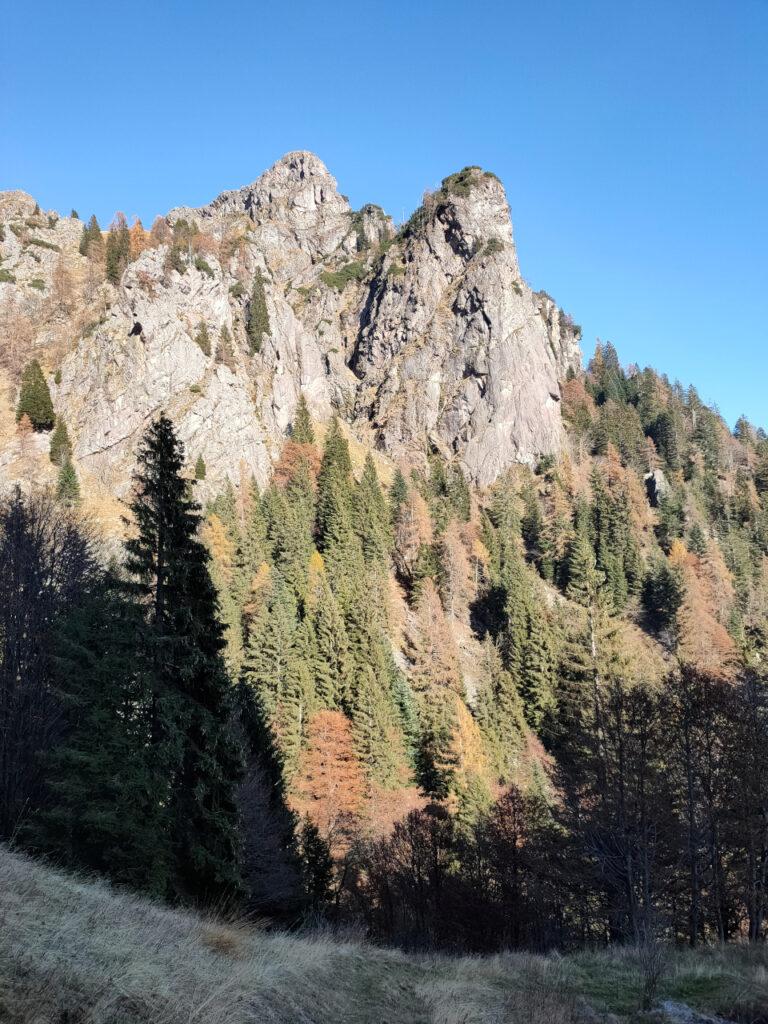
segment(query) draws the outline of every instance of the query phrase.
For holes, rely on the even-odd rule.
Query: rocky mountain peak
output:
[[[399,230],[375,203],[354,212],[322,161],[307,151],[287,153],[250,185],[223,193],[203,208],[177,208],[167,215],[165,229],[143,236],[119,280],[103,281],[103,264],[78,252],[82,223],[48,214],[29,226],[34,201],[20,192],[0,195],[0,223],[4,221],[0,301],[27,318],[32,345],[48,374],[57,412],[67,420],[80,472],[114,493],[126,490],[137,439],[149,419],[162,408],[174,418],[193,462],[201,456],[208,470],[201,490],[212,494],[246,472],[264,484],[302,392],[317,420],[338,413],[361,440],[398,462],[419,463],[433,449],[456,461],[472,481],[487,486],[513,461],[534,462],[562,445],[559,381],[580,359],[577,330],[545,293],[533,293],[520,275],[506,194],[493,173],[471,166],[448,176]],[[257,316],[262,326],[256,336],[251,328]],[[262,298],[252,290],[259,279]]]

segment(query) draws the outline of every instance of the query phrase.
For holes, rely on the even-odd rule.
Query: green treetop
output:
[[[26,367],[22,373],[20,394],[16,412],[16,423],[27,415],[35,431],[49,431],[54,427],[55,416],[49,389],[38,360],[32,360]]]

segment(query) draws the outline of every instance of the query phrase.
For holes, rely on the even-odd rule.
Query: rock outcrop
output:
[[[339,413],[353,433],[398,461],[421,462],[432,449],[458,461],[472,481],[487,486],[513,461],[533,462],[562,445],[559,381],[579,361],[578,332],[547,295],[532,292],[520,275],[505,194],[496,176],[472,167],[448,178],[397,233],[389,217],[374,204],[354,212],[321,161],[309,152],[290,153],[248,187],[224,193],[203,209],[175,208],[114,285],[94,281],[90,261],[78,252],[81,222],[40,212],[25,193],[0,193],[2,221],[0,304],[45,323],[63,271],[76,281],[99,316],[87,324],[64,302],[56,316],[70,321],[73,343],[54,355],[42,325],[32,341],[49,373],[56,410],[67,420],[78,464],[118,495],[126,489],[136,443],[148,420],[163,408],[174,418],[192,461],[201,454],[207,466],[206,488],[212,493],[226,480],[253,474],[263,484],[303,392],[317,420]],[[255,276],[263,282],[265,324],[258,345],[248,333]]]

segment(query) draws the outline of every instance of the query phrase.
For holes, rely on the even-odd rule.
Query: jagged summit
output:
[[[550,299],[532,293],[520,274],[505,191],[496,175],[471,166],[449,176],[398,231],[383,210],[371,203],[354,212],[324,163],[309,151],[288,152],[250,185],[224,192],[202,208],[177,207],[151,235],[137,234],[127,266],[111,283],[100,278],[100,256],[80,254],[81,222],[52,215],[31,216],[35,201],[21,193],[0,194],[0,220],[4,222],[0,306],[21,318],[49,376],[57,410],[67,420],[80,470],[119,494],[126,487],[136,441],[147,420],[164,407],[174,418],[193,458],[202,457],[208,469],[204,489],[215,492],[224,482],[250,472],[264,483],[302,392],[318,421],[339,413],[359,439],[397,461],[419,463],[434,449],[457,461],[470,479],[485,486],[514,461],[532,462],[559,449],[563,439],[558,382],[579,359],[578,333]],[[52,312],[51,297],[63,272],[72,280],[72,294]],[[257,341],[251,327],[257,312],[261,325]]]

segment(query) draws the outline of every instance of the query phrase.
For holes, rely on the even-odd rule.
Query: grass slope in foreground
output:
[[[602,1012],[612,1012],[622,1020],[633,1020],[640,998],[641,981],[636,954],[630,950],[547,957],[513,954],[481,958],[413,956],[328,937],[293,937],[168,909],[94,882],[58,873],[0,847],[0,1019],[6,1024],[185,1024],[209,1024],[405,1024],[564,1024],[605,1019]],[[719,1011],[741,1021],[763,1019],[768,1007],[768,954],[761,948],[733,947],[696,952],[672,951],[659,996],[684,1001],[700,1010]],[[645,1022],[664,1019],[656,1015],[641,1015]]]

